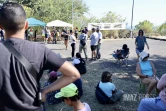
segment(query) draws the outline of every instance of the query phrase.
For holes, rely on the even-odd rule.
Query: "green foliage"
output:
[[[122,16],[110,11],[105,15],[105,16],[100,19],[100,22],[106,23],[105,22],[111,23],[118,22],[124,22],[125,20],[126,19],[122,18]]]
[[[139,30],[140,29],[144,30],[145,33],[151,33],[153,30],[153,23],[149,22],[151,21],[145,20],[143,22],[139,22],[139,24],[135,26],[137,30],[138,29]]]
[[[161,35],[166,35],[166,22],[162,24],[158,29],[158,30]]]

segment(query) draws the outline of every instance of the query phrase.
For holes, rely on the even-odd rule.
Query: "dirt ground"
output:
[[[135,71],[137,62],[136,59],[135,47],[134,43],[135,39],[121,39],[119,40],[103,40],[101,48],[101,52],[102,56],[100,60],[89,62],[91,61],[87,61],[87,70],[88,72],[84,75],[81,76],[83,83],[83,89],[84,93],[81,99],[82,102],[87,102],[90,106],[92,111],[136,111],[137,108],[139,104],[139,102],[143,97],[143,93],[139,94],[139,79]],[[97,84],[100,80],[101,79],[101,75],[103,71],[110,71],[113,75],[113,82],[118,89],[122,89],[125,93],[122,100],[119,102],[115,104],[111,105],[102,105],[96,100],[95,93],[95,88]],[[146,51],[150,53],[150,59],[153,60],[157,69],[157,76],[160,78],[162,74],[166,73],[166,43],[165,41],[153,40],[148,39],[148,41],[150,47],[150,51],[145,48],[145,52]],[[114,50],[119,49],[121,48],[123,44],[127,44],[130,49],[130,53],[127,67],[120,66],[116,64],[116,62],[112,57],[111,55]],[[71,48],[70,43],[68,49],[69,50],[65,50],[65,46],[62,44],[48,44],[46,46],[57,53],[61,54],[63,58],[65,58],[70,61],[71,61]],[[68,106],[63,103],[59,103],[61,104],[53,105],[47,105],[47,111],[72,111],[72,109]],[[89,43],[88,41],[88,55],[89,59],[91,57],[91,53]],[[130,98],[126,98],[127,93],[132,95],[132,97]],[[76,52],[78,51],[78,47],[79,43],[77,43]],[[82,52],[82,57],[84,57],[84,55]],[[41,80],[44,82],[45,78]]]

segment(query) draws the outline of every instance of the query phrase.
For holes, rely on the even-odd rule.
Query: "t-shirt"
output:
[[[83,109],[77,111],[91,111],[90,107],[87,103],[83,103],[85,106]]]
[[[98,43],[98,34],[99,33],[95,32],[91,35],[90,39],[91,41],[91,45],[97,45]]]
[[[34,85],[33,83],[35,82],[34,78],[29,74],[19,62],[8,50],[4,45],[0,43],[0,52],[4,52],[0,54],[0,111],[28,111],[40,111],[38,107],[34,106],[34,97],[35,99],[37,93],[37,89]],[[32,42],[25,40],[17,38],[11,38],[6,40],[8,40],[31,64],[32,64],[38,73],[41,78],[42,75],[44,70],[48,70],[49,69],[57,71],[62,65],[62,64],[66,61],[61,58],[55,53],[49,49],[45,47],[45,46],[38,43]]]
[[[81,46],[81,40],[84,39],[87,44],[88,35],[84,33],[83,33],[79,36],[80,44]]]
[[[74,35],[70,35],[71,44],[76,43],[76,39]]]
[[[116,90],[115,89],[115,85],[113,83],[109,82],[104,83],[100,81],[99,86],[100,89],[109,97],[113,96],[112,95],[112,91]]]
[[[147,41],[146,42],[146,37],[142,36],[144,37],[138,37],[140,36],[136,37],[136,40],[135,41],[137,45],[137,49],[141,51],[145,50],[144,49],[144,46]]]
[[[73,65],[81,63],[79,62],[81,61],[77,58],[75,58],[72,63]]]
[[[98,43],[102,43],[102,34],[99,30],[98,35],[98,42],[100,38],[100,42]]]

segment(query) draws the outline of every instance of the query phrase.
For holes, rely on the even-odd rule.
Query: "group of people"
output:
[[[57,54],[44,46],[30,41],[24,40],[25,36],[25,30],[28,30],[28,23],[26,20],[26,15],[25,11],[22,6],[16,3],[10,2],[6,2],[0,9],[0,26],[5,32],[5,36],[6,40],[0,44],[0,52],[0,111],[42,111],[44,106],[40,103],[47,101],[51,104],[58,103],[63,101],[70,106],[76,111],[91,111],[90,106],[86,103],[80,101],[80,98],[83,93],[82,84],[80,77],[80,73],[85,74],[86,70],[80,72],[80,67],[85,67],[85,61],[81,57],[80,53],[77,53],[75,58],[73,60],[73,65],[62,58]],[[142,99],[138,108],[138,111],[166,111],[166,73],[158,81],[156,78],[156,71],[153,62],[148,60],[149,54],[143,51],[145,43],[149,48],[146,39],[143,35],[143,31],[139,30],[139,35],[136,39],[136,51],[138,54],[139,61],[137,65],[136,71],[141,79],[141,82],[148,85],[148,91],[147,89],[146,99]],[[99,87],[109,98],[112,103],[117,102],[121,98],[123,94],[123,90],[117,90],[111,79],[112,75],[110,72],[107,71],[102,73],[102,77],[99,83]],[[100,48],[102,37],[102,35],[99,30],[93,28],[91,38],[90,36],[91,44],[92,56],[91,60],[96,60],[96,58],[100,58]],[[45,83],[45,87],[40,91],[40,83],[39,81],[42,75],[44,70],[50,70],[50,76],[49,80]],[[82,34],[80,36],[80,52],[82,49],[86,52],[87,43],[84,35],[86,35],[85,30],[82,30]],[[156,85],[160,92],[159,97],[155,98],[148,98],[152,90]],[[74,33],[71,29],[70,33],[72,51],[72,56],[75,55],[74,50],[75,44],[75,38]],[[61,72],[63,74],[58,77],[57,71]],[[54,101],[48,101],[52,99],[58,99]],[[83,65],[79,66],[81,62]],[[6,46],[7,43],[10,47]]]

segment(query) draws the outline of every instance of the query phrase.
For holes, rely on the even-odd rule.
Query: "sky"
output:
[[[149,20],[151,22],[156,26],[160,25],[166,21],[166,0],[134,0],[134,12],[133,25],[137,25],[140,22],[145,20]],[[97,17],[98,18],[102,17],[103,16],[108,12],[111,11],[121,15],[122,17],[126,18],[126,23],[128,23],[128,26],[131,26],[132,7],[133,0],[83,0],[89,8],[89,13],[91,14],[86,14],[84,15],[88,16],[92,15]]]

